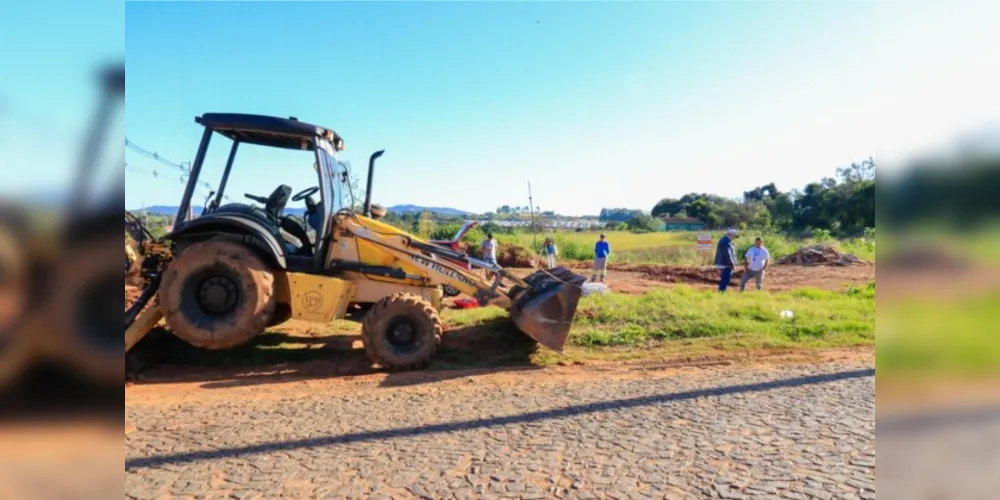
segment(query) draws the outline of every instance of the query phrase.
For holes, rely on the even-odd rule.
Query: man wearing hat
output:
[[[593,273],[590,281],[596,281],[597,277],[600,276],[600,281],[603,283],[606,277],[607,258],[611,251],[609,243],[607,242],[605,234],[601,233],[598,241],[595,246],[595,259]]]
[[[736,247],[734,241],[739,235],[735,229],[729,229],[725,235],[719,240],[715,257],[715,266],[721,270],[721,276],[719,286],[719,292],[725,292],[732,279],[733,269],[737,266]]]

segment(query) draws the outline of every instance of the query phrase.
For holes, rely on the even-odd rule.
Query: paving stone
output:
[[[823,379],[814,376],[873,369],[864,365],[816,365],[767,370],[720,368],[711,377],[678,375],[633,380],[557,381],[529,378],[515,385],[466,384],[428,393],[427,385],[327,392],[289,389],[287,397],[186,398],[175,405],[126,402],[126,417],[140,429],[126,436],[125,495],[144,499],[168,495],[209,498],[546,498],[584,499],[599,498],[779,497],[792,499],[875,498],[874,376],[860,376]],[[803,382],[760,387],[756,385],[778,380]]]

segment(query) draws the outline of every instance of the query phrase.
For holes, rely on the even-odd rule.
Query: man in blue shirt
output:
[[[600,274],[600,282],[604,283],[606,276],[607,258],[611,252],[610,246],[606,239],[605,235],[601,234],[595,248],[595,257],[594,270],[591,279],[593,282]]]
[[[736,229],[729,229],[727,233],[719,240],[715,257],[715,266],[721,270],[721,276],[719,286],[719,292],[725,292],[732,279],[733,269],[737,266],[736,248],[733,240],[739,237]]]

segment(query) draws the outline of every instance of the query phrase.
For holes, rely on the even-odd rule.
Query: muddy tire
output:
[[[111,243],[118,242],[105,237],[72,246],[70,251],[62,255],[57,265],[53,284],[51,308],[47,312],[47,317],[52,321],[50,339],[46,346],[49,354],[62,361],[86,378],[95,382],[105,384],[121,383],[125,376],[123,340],[118,334],[122,319],[117,314],[117,287],[121,278],[111,255]]]
[[[365,315],[362,328],[362,337],[365,350],[370,360],[386,369],[403,369],[424,367],[440,346],[443,330],[439,315],[430,302],[419,296],[408,293],[398,293],[384,298],[374,305]]]
[[[159,294],[161,307],[168,326],[174,335],[196,347],[207,349],[225,349],[240,345],[263,332],[274,314],[276,306],[274,275],[265,262],[246,246],[226,241],[210,240],[193,244],[181,252],[171,263],[164,274]]]

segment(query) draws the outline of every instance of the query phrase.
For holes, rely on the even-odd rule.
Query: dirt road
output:
[[[875,498],[875,400],[874,351],[860,355],[820,364],[675,369],[668,371],[583,371],[569,368],[461,377],[445,372],[427,372],[402,379],[374,375],[326,380],[281,380],[262,385],[226,384],[212,390],[202,383],[148,384],[126,388],[126,418],[137,429],[125,436],[126,459],[125,492],[127,498],[152,498],[164,495],[251,498],[266,492],[296,498],[676,498],[689,496],[735,498],[750,495],[827,498]]]

